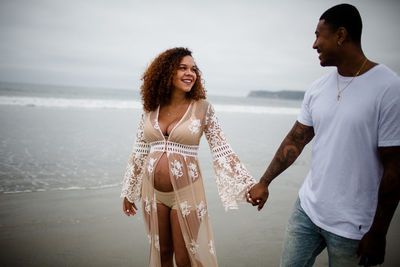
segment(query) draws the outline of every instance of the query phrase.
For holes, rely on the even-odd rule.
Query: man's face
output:
[[[313,44],[313,49],[316,49],[319,55],[320,65],[323,66],[336,66],[338,49],[338,35],[334,32],[331,29],[325,22],[324,20],[320,20],[318,24],[315,32],[316,38],[315,42]]]

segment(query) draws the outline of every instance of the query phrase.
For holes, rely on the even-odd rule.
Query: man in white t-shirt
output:
[[[280,266],[312,266],[316,257],[327,247],[330,266],[353,266],[359,265],[371,266],[383,263],[385,251],[387,230],[398,203],[400,194],[400,78],[384,65],[375,63],[367,59],[361,48],[361,36],[362,24],[360,14],[353,5],[341,4],[328,9],[321,17],[316,29],[316,39],[312,47],[318,51],[321,66],[337,66],[336,70],[314,82],[305,94],[300,114],[294,126],[283,141],[259,183],[254,186],[247,195],[248,201],[260,210],[264,205],[268,197],[268,184],[293,163],[306,145],[313,139],[311,168],[299,192],[299,196],[287,226]]]

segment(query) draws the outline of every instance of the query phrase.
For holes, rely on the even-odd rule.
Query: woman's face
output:
[[[196,81],[197,75],[195,71],[197,68],[192,57],[190,56],[187,56],[183,57],[173,78],[173,85],[175,90],[180,90],[186,93],[186,92],[190,92],[191,89]]]

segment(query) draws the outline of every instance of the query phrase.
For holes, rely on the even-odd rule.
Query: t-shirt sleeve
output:
[[[313,126],[311,114],[309,107],[310,99],[310,89],[305,92],[305,93],[301,108],[300,113],[297,118],[297,121],[304,125],[309,126]]]
[[[390,86],[385,92],[382,98],[380,106],[379,122],[378,137],[378,146],[381,147],[396,146],[400,146],[400,80],[398,80]]]

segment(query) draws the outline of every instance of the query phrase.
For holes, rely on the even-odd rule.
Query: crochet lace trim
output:
[[[164,140],[162,141],[158,141],[149,143],[150,147],[150,153],[157,151],[163,152],[180,154],[184,156],[197,157],[199,146],[191,145],[185,145],[169,141]]]

